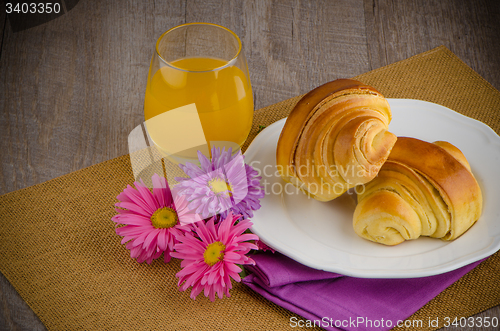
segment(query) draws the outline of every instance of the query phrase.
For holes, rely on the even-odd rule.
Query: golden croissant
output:
[[[320,86],[306,94],[296,105],[287,119],[278,141],[276,159],[279,173],[284,180],[298,187],[317,200],[328,201],[340,196],[350,188],[366,183],[375,177],[388,156],[397,138],[394,134],[387,131],[391,116],[390,106],[385,98],[372,87],[351,79],[339,79]]]
[[[482,209],[482,196],[480,188],[471,171],[469,164],[461,151],[450,143],[441,141],[430,143],[413,138],[399,137],[391,152],[388,159],[381,169],[377,177],[366,185],[364,192],[358,194],[358,200],[353,219],[354,230],[359,236],[372,241],[388,245],[396,245],[406,240],[415,239],[422,235],[449,240],[457,238],[470,228],[480,217]]]

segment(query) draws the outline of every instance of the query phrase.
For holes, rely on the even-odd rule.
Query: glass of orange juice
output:
[[[205,23],[189,23],[172,28],[160,36],[156,44],[156,49],[151,62],[147,84],[144,107],[146,126],[150,139],[163,155],[167,156],[176,163],[197,160],[197,150],[208,156],[212,147],[232,148],[233,153],[239,150],[245,141],[251,128],[254,107],[253,98],[247,63],[239,37],[229,29],[215,24]]]

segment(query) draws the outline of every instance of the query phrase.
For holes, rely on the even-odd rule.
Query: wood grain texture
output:
[[[1,55],[1,47],[3,44],[3,38],[6,22],[7,24],[7,16],[5,10],[5,6],[3,2],[1,6],[0,4],[0,57]]]
[[[215,1],[187,1],[186,6],[186,22],[206,21],[226,26],[237,33],[242,41],[246,57],[248,61],[256,110],[293,96],[304,93],[321,84],[340,77],[349,77],[368,71],[368,63],[364,24],[364,13],[361,1],[337,1],[333,6],[331,1]],[[338,8],[343,8],[343,15],[339,15]]]
[[[327,81],[342,77],[351,77],[444,44],[494,86],[500,89],[499,1],[450,1],[413,0],[409,1],[349,0],[321,1],[244,1],[186,0],[172,1],[82,0],[66,14],[46,24],[16,33],[6,24],[2,32],[0,60],[0,147],[1,153],[0,194],[30,186],[96,163],[127,154],[127,134],[143,120],[144,93],[148,70],[156,39],[166,30],[181,23],[203,21],[224,25],[237,33],[242,40],[249,65],[256,109],[308,91]],[[0,275],[0,330],[42,330],[46,329],[4,277]],[[495,307],[477,316],[499,316],[499,308]],[[6,21],[5,14],[0,12],[0,30]]]
[[[411,0],[407,1],[387,0],[364,0],[368,50],[370,62],[370,70],[404,59],[439,46],[443,44],[496,88],[500,90],[500,1],[494,0],[441,1],[425,0]]]

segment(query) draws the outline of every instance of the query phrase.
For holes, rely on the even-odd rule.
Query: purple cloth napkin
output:
[[[356,278],[309,268],[279,253],[266,252],[257,254],[251,257],[256,261],[256,266],[244,266],[251,274],[244,278],[243,282],[251,288],[269,300],[305,318],[306,320],[291,318],[289,326],[296,327],[316,325],[328,330],[389,330],[401,323],[429,301],[480,263],[479,261],[447,273],[428,277],[407,279],[374,279]],[[422,327],[428,327],[435,317],[429,316],[429,320],[422,320]]]

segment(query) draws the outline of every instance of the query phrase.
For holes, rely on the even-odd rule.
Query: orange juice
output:
[[[195,104],[206,141],[210,146],[214,142],[225,142],[233,147],[240,147],[246,139],[251,127],[253,115],[253,98],[250,83],[243,71],[235,66],[222,67],[228,63],[220,59],[192,57],[180,59],[170,63],[174,67],[164,66],[151,75],[150,71],[146,90],[144,111],[146,121],[156,116],[166,112],[186,105]],[[162,132],[149,132],[156,144],[155,134],[159,136]]]

